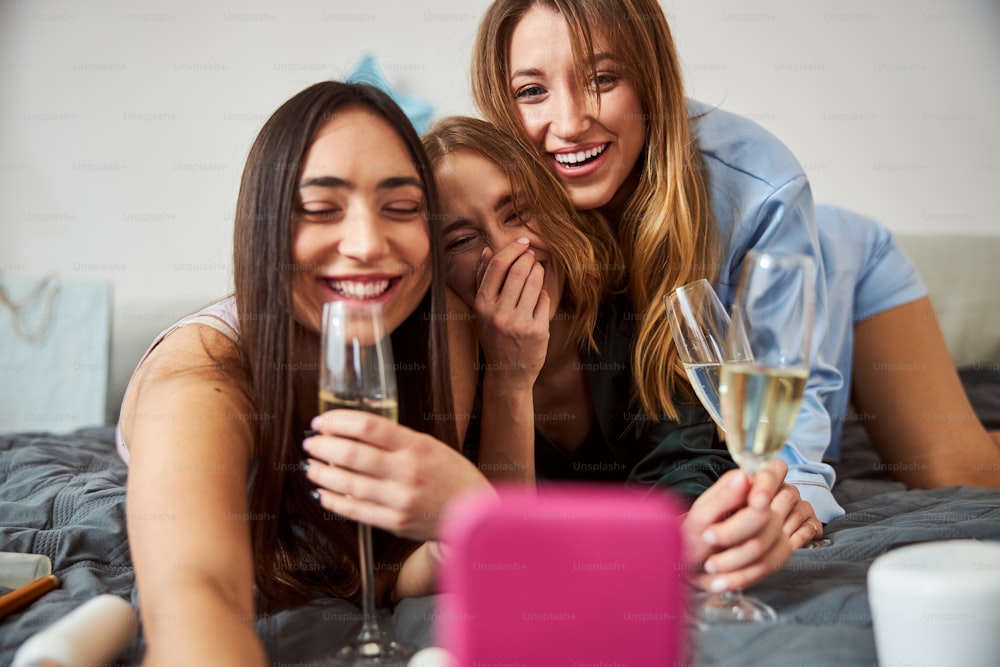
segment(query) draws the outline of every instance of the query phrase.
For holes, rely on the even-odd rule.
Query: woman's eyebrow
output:
[[[341,178],[333,176],[320,176],[306,179],[300,182],[298,188],[302,188],[316,186],[320,187],[341,188],[353,189],[354,185],[351,181]],[[422,189],[423,185],[421,181],[417,178],[408,176],[399,176],[382,179],[376,186],[378,190],[391,189],[410,186]]]
[[[513,195],[508,193],[500,197],[493,206],[493,211],[498,212],[506,206],[513,203]]]
[[[377,189],[391,189],[411,186],[421,189],[423,188],[423,184],[420,179],[409,176],[399,176],[382,179],[377,185]]]
[[[593,63],[596,65],[602,64],[609,61],[614,64],[620,64],[620,59],[616,54],[609,52],[601,52],[593,55]],[[514,71],[510,77],[511,81],[519,77],[535,77],[543,75],[543,70],[536,68],[523,68]]]
[[[537,68],[525,68],[523,69],[515,70],[510,77],[511,80],[515,79],[519,77],[534,77],[542,75],[542,71]]]
[[[456,216],[455,220],[442,229],[441,235],[445,236],[457,229],[464,227],[471,226],[470,221],[464,217]]]
[[[453,221],[446,225],[441,232],[442,236],[446,235],[454,231],[463,227],[470,227],[475,226],[471,220],[463,216],[452,215],[448,215],[449,218],[453,218]],[[492,208],[494,212],[499,212],[507,206],[513,204],[514,199],[512,194],[507,193],[500,196],[494,204]]]
[[[301,188],[316,186],[334,188],[353,188],[352,182],[341,178],[330,176],[321,176],[307,179],[300,182],[298,187]]]

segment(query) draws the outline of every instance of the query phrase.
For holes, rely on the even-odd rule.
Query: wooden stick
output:
[[[52,591],[60,585],[60,579],[55,575],[47,575],[31,582],[7,594],[0,596],[0,619],[28,605],[46,593]]]

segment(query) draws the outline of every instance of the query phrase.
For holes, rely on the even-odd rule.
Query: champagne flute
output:
[[[721,413],[719,394],[719,383],[726,336],[730,323],[730,318],[708,279],[700,279],[674,289],[665,299],[667,317],[682,364],[699,400],[723,433],[725,428]]]
[[[734,460],[751,477],[782,448],[796,418],[808,378],[815,307],[815,263],[806,255],[750,252],[746,258],[734,302],[730,327],[726,339],[719,391],[728,448]],[[763,623],[776,621],[776,614],[768,605],[739,591],[699,594],[695,614],[701,623]]]
[[[395,421],[398,416],[397,396],[390,337],[385,329],[381,304],[336,300],[324,304],[323,315],[319,399],[320,412],[335,409],[351,409],[374,413]],[[414,649],[395,640],[389,627],[380,619],[376,607],[374,588],[374,564],[371,526],[358,522],[359,552],[363,620],[359,635],[335,654],[333,665],[346,667],[405,665]]]
[[[700,279],[677,288],[665,298],[667,317],[681,361],[696,394],[725,437],[725,424],[722,418],[719,393],[720,372],[725,355],[724,351],[731,321],[729,315],[710,282],[706,279]],[[748,348],[745,337],[730,343],[739,347],[730,351],[730,358],[753,359],[752,351]],[[828,538],[810,540],[803,548],[812,549],[826,546],[831,543]]]

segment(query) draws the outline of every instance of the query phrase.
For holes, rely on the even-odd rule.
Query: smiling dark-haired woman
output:
[[[159,336],[139,363],[123,401],[118,450],[129,463],[128,527],[150,664],[267,664],[254,624],[257,614],[289,608],[321,597],[358,598],[357,520],[376,525],[376,592],[381,603],[432,592],[438,553],[431,544],[443,507],[459,490],[489,486],[487,479],[455,449],[464,432],[463,421],[439,416],[468,413],[471,394],[449,371],[449,348],[461,360],[463,336],[455,333],[463,319],[445,316],[451,307],[431,251],[436,231],[428,222],[437,210],[437,197],[420,141],[403,112],[384,94],[368,86],[325,81],[292,96],[266,123],[250,150],[239,193],[234,234],[234,294],[181,321]],[[335,299],[380,301],[392,336],[400,398],[399,424],[378,416],[342,410],[317,415],[319,340],[322,304]]]

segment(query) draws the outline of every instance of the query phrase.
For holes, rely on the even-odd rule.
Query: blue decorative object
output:
[[[365,54],[349,73],[346,80],[352,82],[368,83],[377,87],[386,92],[401,108],[410,120],[419,134],[423,134],[429,128],[433,112],[433,106],[428,102],[417,97],[406,95],[394,89],[372,54]]]

